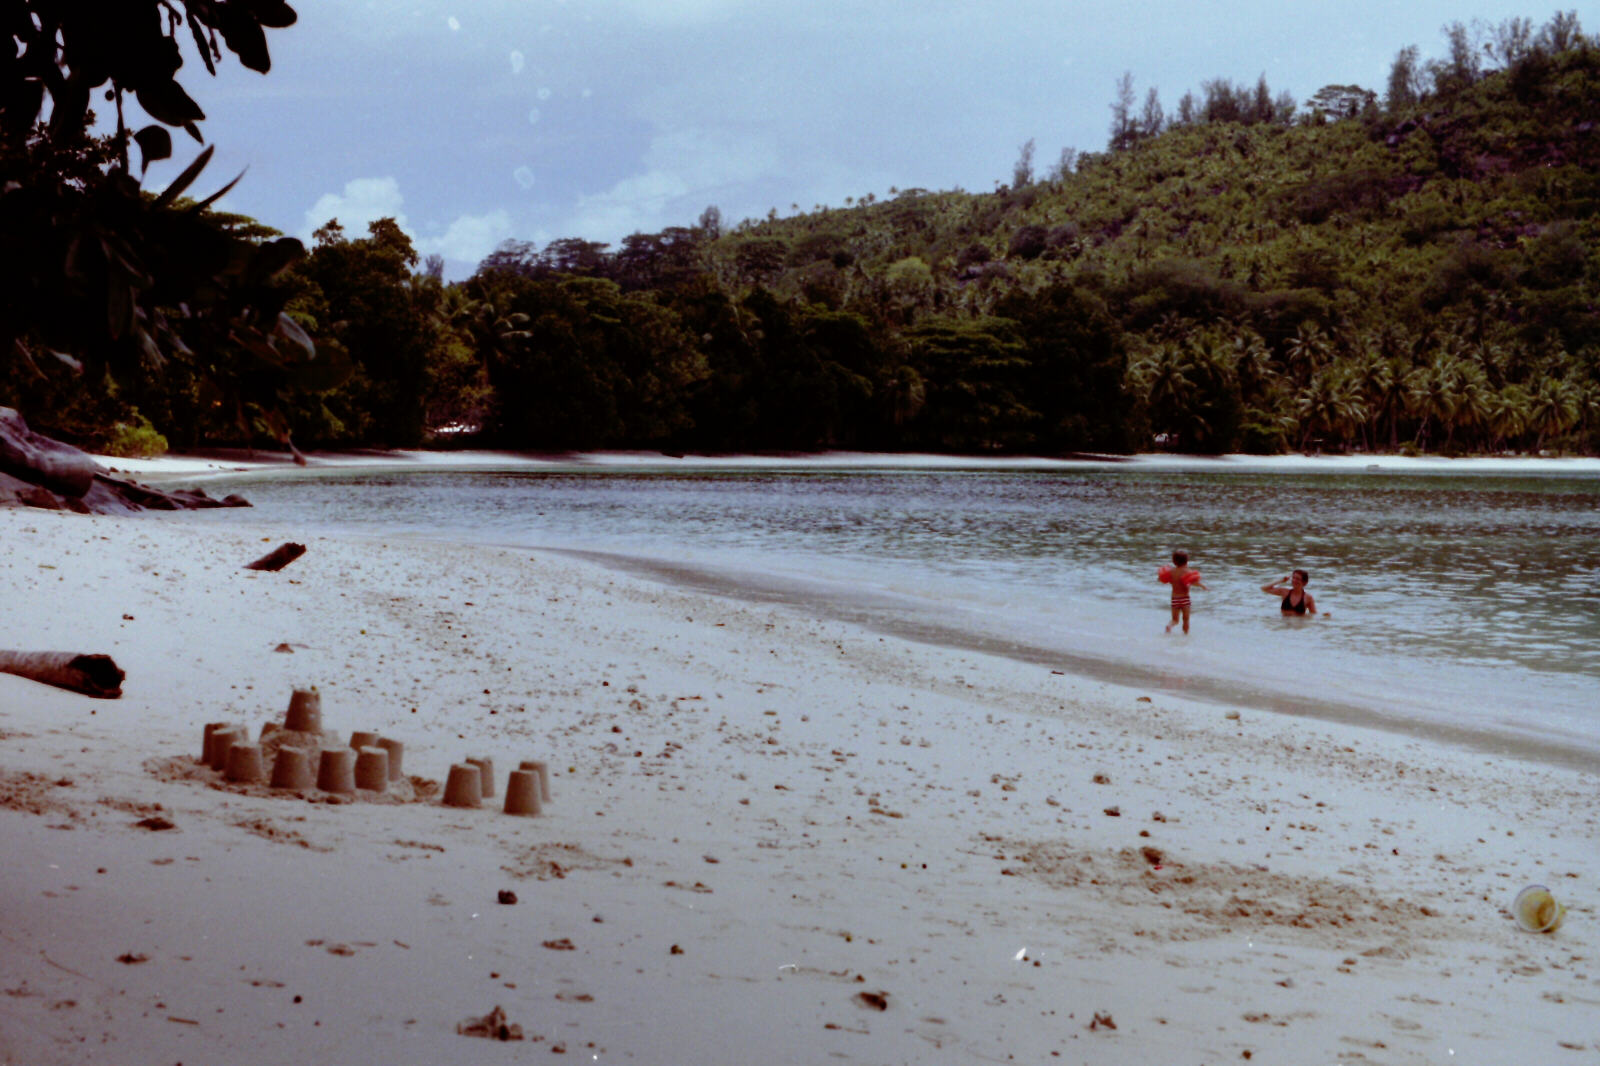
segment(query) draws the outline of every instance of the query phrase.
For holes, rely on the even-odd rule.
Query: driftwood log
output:
[[[248,564],[243,568],[262,571],[279,571],[305,553],[306,549],[304,545],[290,542],[282,545],[266,555]]]
[[[98,698],[119,698],[125,674],[109,655],[68,652],[28,652],[0,649],[0,671]]]

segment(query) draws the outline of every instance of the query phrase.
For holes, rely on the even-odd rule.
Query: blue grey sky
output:
[[[545,242],[563,236],[615,243],[629,233],[692,224],[708,204],[718,206],[726,222],[908,188],[988,190],[1009,178],[1023,142],[1036,140],[1036,170],[1043,174],[1067,145],[1087,152],[1105,149],[1116,80],[1131,72],[1140,104],[1152,86],[1169,112],[1182,94],[1217,76],[1253,84],[1259,75],[1301,102],[1327,83],[1354,83],[1382,92],[1395,52],[1415,43],[1425,58],[1443,56],[1447,22],[1498,24],[1515,15],[1543,24],[1554,11],[1515,10],[1477,0],[1342,0],[1338,3],[1262,0],[1114,5],[1014,0],[960,3],[932,0],[298,0],[298,25],[269,35],[274,69],[263,77],[229,62],[213,80],[191,54],[183,80],[208,114],[202,130],[218,151],[196,191],[206,192],[246,169],[244,179],[220,204],[302,238],[334,216],[355,236],[375,217],[395,216],[423,253],[443,255],[451,278],[465,277],[501,239]],[[154,167],[146,184],[159,188],[198,147],[180,136],[175,161]],[[1575,8],[1587,33],[1600,30],[1593,3]]]

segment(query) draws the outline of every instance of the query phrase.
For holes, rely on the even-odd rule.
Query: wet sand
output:
[[[922,643],[797,610],[667,586],[570,556],[359,538],[310,538],[241,516],[237,525],[0,511],[1,647],[108,652],[128,674],[122,699],[102,702],[0,674],[0,1063],[477,1061],[560,1051],[596,1062],[1544,1062],[1600,1053],[1595,887],[1600,843],[1592,769],[1501,757],[1422,738],[1145,693],[1011,658]],[[406,772],[439,783],[463,757],[493,757],[499,794],[477,811],[414,803],[348,802],[227,785],[194,767],[205,722],[280,720],[293,689],[316,685],[329,731],[371,730],[404,742]],[[528,757],[550,760],[554,799],[536,819],[501,813],[507,771]],[[1570,910],[1555,934],[1522,933],[1506,909],[1519,887],[1546,883]],[[514,1052],[456,1032],[498,1005],[525,1037]],[[303,540],[308,554],[278,574],[241,568],[284,540]]]

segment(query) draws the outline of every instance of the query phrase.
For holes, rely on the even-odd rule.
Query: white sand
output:
[[[1252,456],[1234,454],[1214,457],[1162,454],[1065,459],[1021,456],[997,458],[935,454],[835,452],[749,455],[669,456],[659,452],[608,452],[541,454],[482,451],[387,451],[309,453],[307,467],[365,469],[485,469],[602,468],[612,470],[629,468],[807,470],[823,469],[992,470],[1069,470],[1111,464],[1132,469],[1296,474],[1313,473],[1353,474],[1367,472],[1404,473],[1600,476],[1600,457],[1478,456],[1455,458],[1385,454]],[[189,480],[246,473],[301,472],[284,454],[260,452],[205,456],[168,455],[152,459],[96,457],[107,468],[138,479]]]
[[[0,510],[1,647],[109,652],[128,673],[124,698],[100,702],[0,674],[0,1063],[522,1062],[558,1051],[592,1062],[1518,1063],[1583,1062],[1600,1053],[1596,776],[1350,728],[1141,695],[1010,661],[905,643],[851,627],[653,585],[571,560],[506,550],[324,539],[278,575],[239,567],[292,535],[241,512],[237,526]],[[292,688],[316,684],[331,730],[372,729],[406,742],[406,770],[442,781],[453,760],[493,756],[501,779],[521,758],[551,759],[556,797],[543,816],[248,795],[158,772],[198,753],[204,722],[281,717]],[[1571,910],[1554,935],[1521,933],[1505,908],[1527,882],[1547,883]],[[500,1005],[528,1039],[505,1048],[455,1034],[456,1024]],[[165,832],[135,826],[154,813],[176,824]]]

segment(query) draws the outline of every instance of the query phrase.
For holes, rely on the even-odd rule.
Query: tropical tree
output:
[[[355,372],[340,390],[326,398],[325,406],[338,420],[348,441],[409,447],[422,443],[425,429],[430,354],[443,342],[442,287],[413,272],[420,259],[409,238],[391,217],[369,223],[367,238],[348,239],[335,219],[315,232],[316,247],[299,270],[313,288],[318,305],[319,336],[350,359]]]
[[[1366,410],[1355,383],[1333,370],[1316,373],[1311,381],[1295,395],[1295,411],[1301,430],[1301,448],[1306,448],[1317,433],[1325,434],[1336,442],[1341,441],[1366,419]]]
[[[1437,355],[1428,365],[1414,369],[1406,376],[1408,408],[1420,420],[1415,440],[1419,445],[1428,440],[1435,422],[1449,427],[1452,433],[1456,408],[1459,401],[1458,378],[1454,361],[1447,355]]]
[[[943,449],[982,452],[1017,449],[1031,444],[1038,414],[1025,400],[1026,351],[1012,320],[996,318],[962,319],[939,318],[926,321],[908,333],[909,362],[924,382],[925,403],[907,433],[915,444]]]
[[[1330,358],[1334,350],[1333,340],[1315,323],[1307,322],[1298,328],[1286,347],[1287,360],[1291,368],[1308,378]]]
[[[1175,342],[1161,343],[1130,366],[1130,383],[1137,394],[1142,397],[1152,429],[1156,436],[1174,443],[1182,439],[1185,423],[1189,418],[1189,403],[1195,384],[1187,374],[1191,367],[1180,344]]]
[[[179,128],[201,143],[202,110],[178,80],[188,39],[207,70],[213,72],[227,49],[247,68],[264,73],[271,67],[265,30],[290,26],[296,13],[280,0],[220,5],[189,0],[133,0],[109,5],[60,0],[17,0],[8,7],[6,59],[0,62],[0,290],[0,357],[36,375],[69,368],[87,388],[109,390],[163,370],[175,358],[219,392],[214,405],[230,407],[243,422],[254,400],[272,407],[286,382],[316,358],[311,339],[283,311],[288,294],[274,279],[304,252],[290,237],[262,243],[226,232],[205,214],[226,188],[197,203],[179,201],[212,157],[209,146],[158,196],[145,196],[136,173],[173,153],[171,130]],[[102,96],[114,106],[116,131],[107,138],[93,138],[91,101]],[[126,123],[140,110],[152,120],[135,131]],[[138,148],[139,170],[132,167],[130,144]],[[228,397],[238,387],[251,390],[248,396]]]
[[[1463,362],[1458,364],[1458,372],[1456,381],[1457,401],[1445,444],[1446,450],[1452,446],[1454,431],[1459,428],[1470,433],[1486,430],[1496,394],[1489,382],[1484,368],[1477,362]]]
[[[1527,427],[1530,411],[1529,396],[1520,385],[1510,384],[1494,392],[1488,402],[1485,423],[1489,433],[1491,446],[1497,450],[1502,449],[1510,441],[1521,435]]]
[[[1370,450],[1376,447],[1381,419],[1387,414],[1392,416],[1394,407],[1400,405],[1402,389],[1396,387],[1399,374],[1395,364],[1383,357],[1380,350],[1366,337],[1358,342],[1359,353],[1347,372],[1348,379],[1356,391],[1365,413],[1361,428],[1363,445]]]
[[[1536,434],[1533,450],[1537,453],[1543,450],[1546,440],[1564,434],[1578,422],[1580,415],[1580,392],[1569,381],[1551,377],[1542,378],[1528,399],[1527,427]]]

